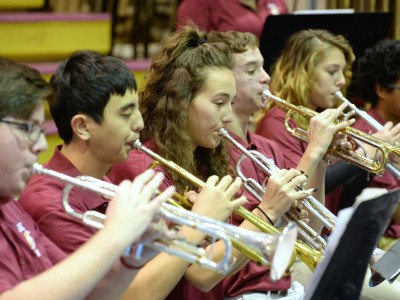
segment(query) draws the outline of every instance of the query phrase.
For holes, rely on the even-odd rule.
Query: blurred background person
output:
[[[177,22],[177,29],[191,21],[204,31],[209,31],[213,30],[220,31],[224,31],[233,30],[243,32],[251,32],[260,38],[266,18],[270,15],[275,15],[288,13],[288,7],[286,1],[282,0],[183,0],[178,7],[176,18]]]
[[[400,41],[387,39],[382,41],[371,47],[366,49],[364,54],[357,61],[353,69],[354,70],[351,90],[355,93],[355,97],[360,98],[371,105],[367,113],[380,124],[386,128],[394,131],[394,135],[390,136],[387,141],[399,147],[400,134]],[[400,209],[398,209],[394,216],[391,223],[384,236],[381,240],[379,246],[383,249],[387,250],[395,243],[400,236]],[[372,187],[385,188],[389,190],[400,187],[400,179],[388,169],[382,176],[375,176],[369,186]],[[374,133],[378,131],[363,118],[359,118],[355,124],[354,127],[368,133]],[[350,199],[346,205],[351,205],[353,199]],[[344,193],[351,188],[350,184]]]

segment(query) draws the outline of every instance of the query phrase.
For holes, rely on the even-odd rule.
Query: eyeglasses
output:
[[[37,124],[33,123],[23,122],[19,122],[1,119],[0,118],[0,122],[16,126],[17,128],[26,133],[27,136],[29,140],[33,142],[37,142],[39,140],[40,136],[40,135],[45,133],[45,129],[41,126]]]

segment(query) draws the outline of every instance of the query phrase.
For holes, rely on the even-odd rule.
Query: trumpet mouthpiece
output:
[[[221,136],[225,136],[227,134],[227,130],[225,128],[221,128],[220,130],[219,128],[219,133]]]
[[[35,162],[32,166],[33,173],[36,174],[40,174],[44,172],[44,169],[42,165],[37,162]]]
[[[263,91],[262,95],[264,99],[267,99],[272,95],[271,92],[267,89]]]
[[[134,149],[139,150],[142,148],[142,144],[138,138],[134,143],[133,146]]]
[[[342,98],[343,96],[342,92],[341,91],[337,91],[335,94],[336,97],[338,98]]]

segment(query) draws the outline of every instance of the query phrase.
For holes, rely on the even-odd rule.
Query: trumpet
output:
[[[279,235],[272,235],[261,233],[257,233],[222,222],[196,214],[192,212],[168,203],[163,203],[157,211],[157,216],[176,225],[191,227],[202,232],[211,242],[222,241],[225,247],[225,257],[218,262],[212,260],[213,254],[212,250],[207,254],[205,250],[193,244],[178,236],[172,237],[165,237],[161,231],[161,238],[151,242],[143,242],[137,247],[138,251],[135,255],[139,257],[142,247],[147,247],[158,251],[162,251],[205,268],[213,270],[222,274],[226,274],[233,268],[236,258],[231,259],[232,243],[245,244],[266,261],[271,263],[271,279],[276,280],[280,279],[289,264],[297,235],[297,229],[294,225],[288,227]],[[43,174],[58,179],[66,184],[62,194],[62,204],[65,211],[70,215],[80,220],[86,225],[96,229],[103,229],[106,216],[96,211],[88,211],[81,213],[75,211],[69,202],[69,192],[76,187],[82,188],[108,198],[115,197],[118,186],[89,176],[80,176],[76,178],[45,168],[36,162],[32,167],[35,174]],[[131,251],[129,248],[126,252],[126,256]],[[173,198],[168,200],[174,202]]]
[[[348,104],[349,107],[358,115],[362,118],[368,123],[376,130],[379,131],[383,129],[383,126],[376,120],[366,112],[360,109],[346,98],[343,95],[340,91],[337,91],[334,95],[342,101]],[[389,163],[387,163],[386,168],[395,175],[397,179],[400,179],[400,171],[397,165],[393,164]]]
[[[348,126],[339,131],[350,137],[358,143],[362,142],[369,145],[375,149],[376,151],[375,159],[371,159],[352,150],[345,149],[339,146],[332,146],[328,149],[328,153],[345,160],[354,165],[365,170],[379,175],[385,173],[385,166],[387,165],[389,154],[391,155],[400,156],[400,148],[395,146],[380,139]],[[308,108],[294,105],[282,99],[271,94],[270,90],[265,90],[262,96],[266,99],[272,99],[281,106],[288,109],[285,120],[285,127],[292,135],[303,141],[308,142],[307,131],[298,127],[293,128],[290,126],[289,121],[293,113],[297,112],[308,118],[311,118],[319,114],[318,113]]]
[[[168,168],[170,170],[185,178],[193,184],[199,188],[203,187],[205,183],[200,179],[190,173],[173,162],[165,159],[156,153],[152,151],[146,147],[138,140],[136,140],[133,146],[135,149],[140,150],[145,153],[151,157],[157,162]],[[296,256],[300,259],[312,270],[314,270],[317,264],[321,261],[322,257],[321,252],[317,251],[302,243],[296,241],[295,248]],[[275,234],[279,234],[280,232],[277,228],[267,223],[256,215],[251,212],[244,207],[240,207],[234,211],[244,219],[250,222],[264,233]],[[257,261],[257,258],[250,256],[251,259]],[[247,249],[246,248],[238,250],[242,251]]]
[[[243,153],[239,158],[236,165],[236,170],[240,178],[245,182],[244,186],[256,199],[260,201],[262,200],[262,196],[265,192],[265,184],[262,185],[252,178],[247,178],[241,170],[242,163],[245,158],[249,158],[269,176],[280,169],[274,164],[273,159],[269,159],[259,152],[254,150],[248,150],[230,136],[228,132],[223,127],[220,131],[220,135],[227,139]],[[309,245],[320,252],[322,257],[325,250],[326,243],[325,240],[306,224],[293,214],[289,214],[289,216],[284,216],[286,222],[295,222],[298,226],[299,236]],[[330,231],[334,230],[335,225],[337,221],[337,217],[318,201],[314,197],[310,196],[299,202],[308,209],[310,213],[314,215]],[[385,280],[383,276],[373,268],[373,264],[377,262],[385,253],[384,251],[378,248],[375,248],[371,257],[370,263],[370,267],[372,275],[369,284],[372,287],[379,284]]]
[[[245,158],[251,159],[267,176],[271,176],[276,172],[280,170],[274,163],[272,159],[269,159],[256,150],[248,150],[230,136],[226,129],[222,128],[219,131],[220,135],[226,139],[242,152],[236,164],[236,171],[239,177],[243,180],[245,189],[246,188],[260,203],[266,190],[265,184],[262,185],[252,178],[248,178],[243,174],[241,166]],[[299,235],[311,248],[320,251],[326,248],[326,241],[306,223],[300,219],[293,213],[289,211],[282,218],[287,222],[295,222],[298,226]],[[302,205],[324,225],[330,231],[334,229],[336,220],[336,216],[332,213],[314,197],[310,195],[306,198],[299,201]]]

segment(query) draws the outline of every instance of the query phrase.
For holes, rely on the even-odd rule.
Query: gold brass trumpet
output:
[[[297,235],[297,226],[288,226],[281,235],[272,235],[261,233],[257,233],[222,222],[196,214],[192,212],[168,203],[163,203],[157,212],[157,216],[176,225],[188,226],[204,233],[213,243],[219,240],[223,242],[225,247],[225,256],[219,263],[212,260],[213,255],[212,250],[207,254],[204,249],[195,245],[176,235],[171,238],[165,234],[165,228],[161,233],[161,237],[155,241],[142,243],[141,246],[168,253],[187,261],[226,275],[232,268],[235,262],[235,257],[231,261],[232,243],[245,244],[271,264],[271,277],[275,280],[280,279],[289,264]],[[119,186],[88,176],[80,176],[76,178],[45,168],[41,164],[35,163],[33,169],[35,173],[47,175],[66,183],[62,196],[62,203],[66,212],[72,216],[79,219],[85,224],[96,229],[102,229],[106,216],[96,211],[88,211],[81,213],[74,210],[69,203],[69,193],[75,186],[109,198],[114,197]]]
[[[364,143],[373,147],[376,151],[375,157],[380,159],[371,159],[352,150],[345,149],[339,146],[332,146],[328,149],[328,153],[347,161],[369,172],[377,174],[382,174],[385,172],[385,168],[388,161],[389,154],[399,156],[400,154],[400,148],[395,146],[380,139],[348,126],[340,131],[353,139],[358,143]],[[272,93],[268,90],[263,91],[263,96],[266,100],[270,98],[280,105],[288,110],[285,120],[285,127],[292,135],[303,141],[308,142],[307,131],[298,127],[294,128],[290,126],[289,121],[293,113],[297,112],[308,118],[311,118],[319,114],[318,113],[305,107],[294,105],[282,99],[271,94]]]
[[[348,108],[349,106],[356,114],[362,118],[376,130],[379,131],[383,129],[383,126],[376,120],[370,115],[367,112],[360,109],[346,98],[343,95],[340,91],[336,92],[334,95],[342,101],[348,104]],[[390,163],[387,163],[386,168],[398,179],[400,179],[400,170],[398,166],[398,165]],[[390,156],[389,159],[390,161]]]
[[[175,172],[179,175],[186,179],[199,188],[203,187],[205,183],[201,180],[173,162],[165,159],[156,153],[152,151],[146,147],[138,140],[134,144],[134,149],[140,150],[148,155],[167,168],[171,171]],[[312,270],[314,270],[317,264],[321,261],[322,257],[321,253],[300,242],[295,243],[296,256],[300,259]],[[240,216],[248,221],[258,228],[263,232],[271,234],[279,234],[280,231],[276,228],[263,220],[245,208],[244,207],[240,207],[234,211]],[[257,258],[249,257],[257,262]],[[238,249],[243,253],[242,249]]]
[[[221,128],[219,132],[221,136],[228,140],[232,144],[242,152],[236,164],[236,171],[238,175],[244,182],[244,186],[257,200],[261,201],[266,190],[266,186],[260,184],[252,178],[248,178],[243,174],[241,166],[245,158],[251,159],[268,177],[280,170],[274,163],[273,160],[269,159],[256,150],[248,150],[230,136],[226,129]],[[326,241],[306,223],[300,219],[293,213],[289,211],[283,217],[286,222],[295,222],[298,226],[299,236],[311,247],[319,251],[325,249],[326,245]],[[310,213],[316,217],[329,231],[333,230],[336,220],[336,216],[332,213],[314,197],[310,195],[306,198],[299,201],[308,211]]]

